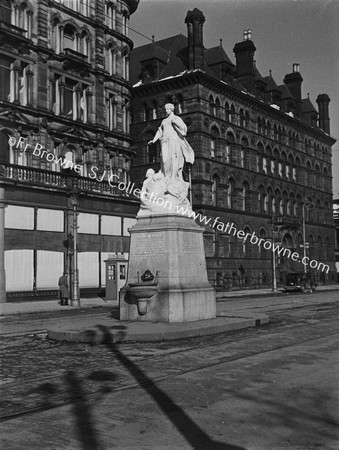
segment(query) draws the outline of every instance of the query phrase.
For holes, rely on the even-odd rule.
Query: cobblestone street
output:
[[[43,334],[1,338],[1,399],[0,408],[3,448],[13,449],[28,448],[61,449],[89,448],[93,449],[126,448],[182,448],[309,449],[316,448],[337,449],[338,416],[337,377],[338,372],[337,343],[337,309],[335,301],[336,292],[309,296],[294,296],[297,300],[289,308],[276,305],[275,299],[255,300],[260,310],[270,314],[271,324],[258,328],[207,337],[156,343],[132,343],[116,345],[88,345],[47,340]]]

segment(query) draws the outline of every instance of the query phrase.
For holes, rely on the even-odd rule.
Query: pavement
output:
[[[234,302],[234,300],[244,298],[249,300],[260,297],[274,297],[287,298],[289,294],[284,294],[281,290],[275,293],[270,289],[263,289],[243,290],[217,293],[217,317],[213,319],[181,323],[176,323],[129,321],[119,321],[117,302],[110,302],[98,297],[81,299],[81,307],[65,306],[60,306],[56,300],[41,300],[34,302],[20,301],[0,304],[0,323],[9,316],[13,318],[26,314],[60,311],[69,312],[67,319],[61,318],[45,325],[49,339],[91,343],[123,342],[132,341],[158,341],[170,339],[176,339],[215,334],[252,327],[260,326],[269,322],[269,316],[255,309],[254,304],[251,309],[251,302]],[[317,293],[339,290],[339,285],[318,286]],[[224,302],[227,302],[227,308],[223,307]]]

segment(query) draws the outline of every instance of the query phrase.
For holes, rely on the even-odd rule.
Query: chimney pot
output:
[[[249,29],[247,30],[248,40],[251,40],[251,30]]]
[[[248,32],[249,31],[245,30],[243,32],[243,39],[244,41],[248,40]]]

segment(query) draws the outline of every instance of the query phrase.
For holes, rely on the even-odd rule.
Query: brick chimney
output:
[[[202,12],[196,8],[192,11],[188,11],[185,21],[187,25],[188,33],[188,56],[189,60],[188,67],[189,70],[198,69],[203,69],[204,54],[203,37],[203,25],[205,21],[205,18]]]
[[[293,66],[293,72],[286,75],[283,81],[284,83],[289,89],[296,101],[296,105],[295,116],[301,118],[302,112],[302,83],[303,79],[300,73],[299,64],[295,63]]]
[[[235,54],[236,60],[236,72],[235,76],[244,87],[251,93],[255,94],[255,71],[254,56],[256,48],[252,40],[251,30],[244,30],[243,41],[236,44],[233,50]]]
[[[316,101],[318,105],[319,113],[319,127],[328,134],[330,134],[330,126],[329,109],[330,97],[326,94],[319,94]]]

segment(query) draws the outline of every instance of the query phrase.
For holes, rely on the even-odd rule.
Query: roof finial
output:
[[[272,79],[272,70],[270,68],[269,73],[269,75]]]
[[[222,45],[223,39],[220,39],[220,47],[222,47]]]
[[[152,35],[152,42],[154,45],[155,41],[155,35]]]

